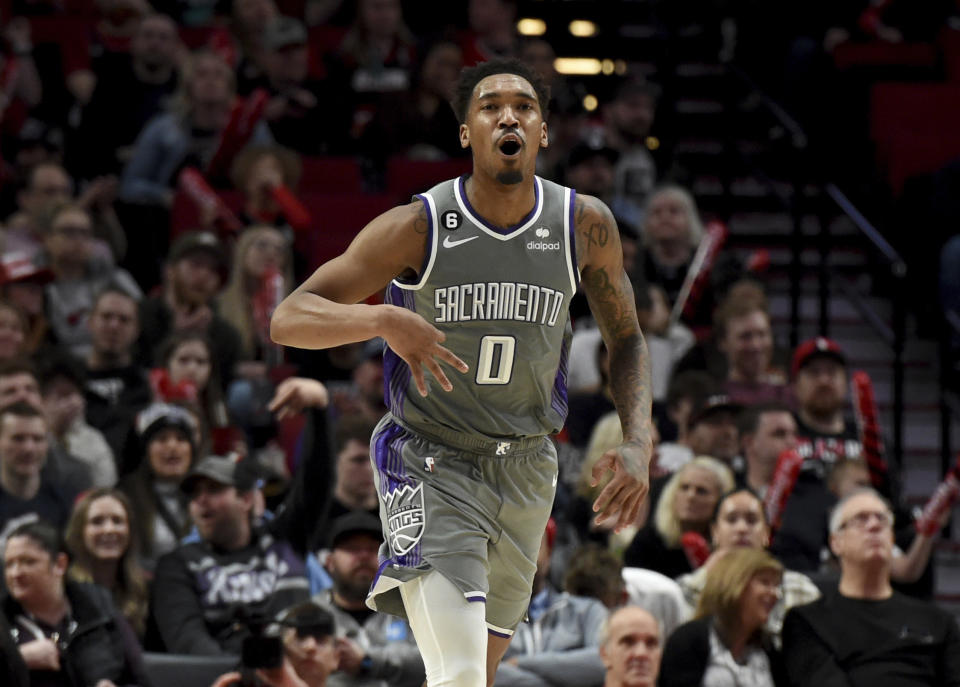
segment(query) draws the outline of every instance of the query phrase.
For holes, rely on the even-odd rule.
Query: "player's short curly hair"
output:
[[[465,122],[473,92],[477,84],[486,77],[497,74],[512,74],[527,80],[535,90],[543,118],[547,118],[550,95],[550,87],[531,66],[513,58],[490,60],[462,70],[458,79],[452,105],[454,112],[461,124]]]

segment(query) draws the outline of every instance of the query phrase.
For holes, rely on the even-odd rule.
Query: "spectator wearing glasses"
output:
[[[833,685],[883,685],[887,687],[914,685],[960,685],[960,632],[954,619],[944,611],[929,603],[903,596],[891,587],[891,562],[893,558],[893,514],[889,504],[872,489],[862,489],[853,492],[839,502],[830,516],[830,546],[842,566],[838,588],[809,605],[791,609],[786,616],[783,631],[784,655],[791,686],[796,687]]]
[[[90,214],[77,204],[64,204],[53,208],[44,225],[44,244],[49,265],[55,276],[54,281],[46,286],[47,311],[51,329],[56,341],[76,357],[83,358],[90,352],[92,341],[87,321],[94,305],[96,295],[108,284],[115,284],[138,300],[143,296],[139,287],[128,272],[96,258],[93,252],[94,229]]]

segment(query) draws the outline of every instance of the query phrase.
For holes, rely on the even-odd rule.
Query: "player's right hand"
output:
[[[453,386],[439,363],[444,362],[462,373],[466,373],[469,369],[468,365],[447,348],[441,345],[445,339],[445,334],[417,314],[404,308],[393,306],[385,306],[390,309],[384,311],[385,317],[382,336],[393,351],[409,365],[417,388],[421,396],[426,396],[428,391],[423,368],[427,368],[445,391],[451,391]]]

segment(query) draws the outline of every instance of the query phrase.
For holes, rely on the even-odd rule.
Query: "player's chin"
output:
[[[504,169],[497,173],[496,177],[498,182],[505,185],[513,185],[521,183],[524,179],[524,175],[522,170],[514,168],[515,169]]]

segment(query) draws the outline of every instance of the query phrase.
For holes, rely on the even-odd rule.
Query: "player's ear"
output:
[[[549,144],[549,139],[547,126],[547,122],[542,122],[541,126],[540,145],[543,148],[547,148]]]
[[[461,124],[459,128],[459,136],[461,147],[465,149],[468,148],[470,144],[469,139],[469,127],[465,124]]]

